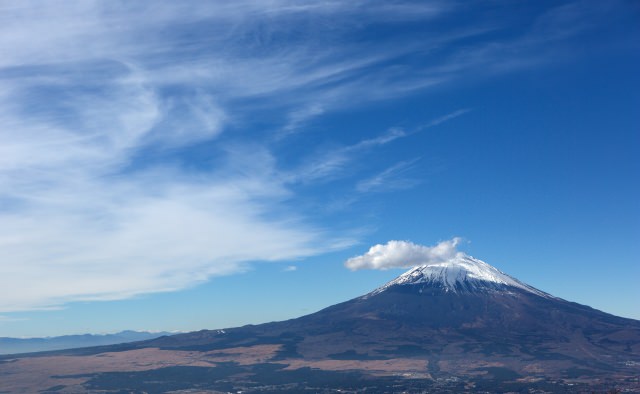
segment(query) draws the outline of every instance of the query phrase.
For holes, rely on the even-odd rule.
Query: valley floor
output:
[[[42,355],[0,360],[0,393],[125,393],[302,393],[465,393],[491,393],[502,392],[547,393],[619,392],[640,393],[640,384],[632,366],[629,373],[620,373],[607,376],[589,376],[588,371],[575,370],[573,378],[546,376],[533,363],[526,374],[517,364],[494,360],[490,362],[442,360],[413,357],[369,360],[277,358],[282,345],[256,345],[203,352],[150,348],[82,355]]]

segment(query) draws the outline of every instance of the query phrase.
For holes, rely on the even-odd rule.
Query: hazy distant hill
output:
[[[13,354],[54,350],[117,344],[153,339],[165,335],[169,335],[172,333],[164,332],[141,332],[128,330],[112,334],[97,335],[95,334],[70,335],[54,337],[36,338],[20,338],[0,337],[0,354]]]

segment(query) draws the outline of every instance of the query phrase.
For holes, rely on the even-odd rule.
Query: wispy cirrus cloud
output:
[[[21,318],[10,316],[0,315],[0,324],[27,320],[26,318]]]
[[[322,147],[302,147],[293,161],[279,156],[272,143],[287,144],[286,138],[315,118],[384,100],[389,100],[450,83],[472,71],[492,69],[521,58],[518,68],[535,64],[541,52],[552,50],[554,41],[572,36],[562,29],[565,19],[548,14],[528,32],[497,42],[484,36],[502,26],[457,25],[448,30],[416,29],[416,34],[398,40],[393,26],[424,26],[456,15],[456,6],[448,2],[410,2],[328,1],[318,2],[241,0],[232,2],[161,2],[132,4],[93,1],[72,3],[29,1],[0,4],[0,146],[0,288],[0,312],[50,308],[73,301],[119,299],[145,293],[178,290],[214,277],[244,271],[250,262],[295,259],[351,245],[354,241],[348,234],[330,235],[332,229],[295,209],[300,185],[319,184],[358,173],[356,190],[374,191],[412,166],[414,162],[397,163],[367,180],[351,165],[367,153],[405,137],[407,132],[396,128],[373,138],[369,132],[357,142],[345,143],[334,135]],[[430,127],[464,114],[462,109],[430,123]],[[281,130],[279,140],[269,130]],[[587,12],[579,20],[591,20]],[[563,16],[571,10],[557,9]]]
[[[363,179],[356,184],[356,191],[363,193],[389,191],[411,188],[416,185],[419,181],[403,176],[403,174],[410,170],[418,160],[417,158],[412,160],[402,161],[395,164],[378,173],[371,177]]]

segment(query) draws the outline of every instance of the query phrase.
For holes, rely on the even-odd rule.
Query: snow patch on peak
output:
[[[547,298],[551,296],[512,277],[485,262],[462,253],[458,253],[455,257],[447,261],[443,262],[420,265],[413,268],[368,295],[378,294],[393,286],[421,284],[441,288],[448,292],[456,293],[504,289],[506,287],[514,287]]]

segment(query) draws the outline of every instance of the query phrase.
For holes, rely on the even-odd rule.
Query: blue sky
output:
[[[439,259],[462,250],[544,291],[615,314],[638,319],[640,235],[640,75],[640,9],[634,1],[481,1],[460,3],[448,1],[239,1],[229,2],[0,2],[0,336],[37,336],[123,330],[189,330],[217,328],[291,318],[365,293],[402,273],[402,268],[349,270],[345,261],[393,240],[405,241]]]

